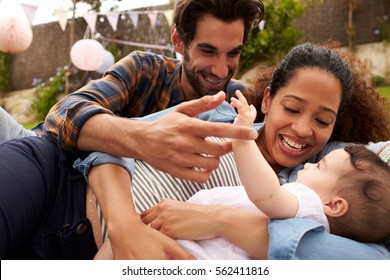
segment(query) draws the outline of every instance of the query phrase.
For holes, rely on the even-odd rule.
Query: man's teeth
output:
[[[206,76],[205,79],[206,81],[214,84],[218,84],[222,82],[222,79],[217,78],[213,77],[215,78],[208,76]]]
[[[291,150],[298,151],[302,150],[306,145],[302,145],[294,142],[293,140],[286,138],[282,137],[282,142],[283,146]]]

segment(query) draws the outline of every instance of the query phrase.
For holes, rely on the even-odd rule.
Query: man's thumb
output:
[[[222,91],[220,91],[220,92],[214,95],[210,95],[202,97],[202,98],[185,102],[179,105],[175,111],[186,115],[191,117],[195,117],[200,114],[204,112],[208,111],[217,107],[225,100],[226,94]]]

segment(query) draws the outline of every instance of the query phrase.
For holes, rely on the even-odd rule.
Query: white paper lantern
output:
[[[83,39],[76,42],[72,47],[70,53],[71,61],[78,69],[86,71],[94,71],[100,68],[104,61],[104,49],[102,45],[97,41],[93,39]]]
[[[115,63],[115,59],[113,55],[110,51],[106,50],[104,52],[104,59],[103,64],[95,71],[97,72],[101,74],[102,74],[106,71]]]
[[[6,53],[15,54],[20,53],[28,49],[32,42],[33,35],[31,27],[29,22],[26,16],[22,15],[6,15],[2,14],[0,17],[0,51]]]
[[[265,20],[261,20],[258,26],[261,32],[262,30],[263,32],[265,25]]]

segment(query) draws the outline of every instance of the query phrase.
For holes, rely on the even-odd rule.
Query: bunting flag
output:
[[[137,28],[138,24],[139,14],[137,13],[132,12],[128,12],[128,15],[132,22],[135,28],[136,26]]]
[[[58,17],[60,26],[63,32],[64,31],[65,31],[68,19],[68,10],[64,9],[55,9],[54,12],[54,14]]]
[[[32,26],[34,17],[37,9],[39,6],[32,5],[28,4],[20,3],[28,19],[31,26]]]
[[[119,18],[120,13],[121,12],[117,11],[106,12],[106,16],[110,24],[114,31],[117,31],[118,20]]]
[[[165,10],[167,11],[163,11],[165,12],[163,13],[167,21],[169,26],[172,26],[173,22],[173,10]]]
[[[152,12],[148,12],[147,15],[150,21],[150,23],[153,30],[156,24],[158,14],[157,12],[151,11]]]
[[[96,32],[96,23],[98,14],[94,11],[90,12],[83,14],[83,17],[87,23],[89,28],[90,28],[91,32],[91,34],[95,34]]]

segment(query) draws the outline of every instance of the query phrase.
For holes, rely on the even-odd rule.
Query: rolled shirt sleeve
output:
[[[94,152],[90,154],[84,159],[77,159],[74,163],[73,167],[82,173],[86,181],[88,182],[88,175],[91,168],[93,166],[110,163],[112,164],[116,164],[125,168],[133,179],[135,170],[135,166],[134,159],[115,156],[108,154],[100,152]]]

